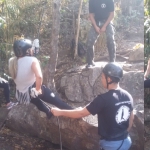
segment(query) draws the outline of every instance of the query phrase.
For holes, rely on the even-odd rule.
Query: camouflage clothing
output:
[[[114,62],[115,60],[116,54],[115,56],[116,51],[116,47],[114,37],[114,28],[112,24],[110,22],[106,28],[105,34],[106,32],[107,47],[108,49],[110,62]],[[94,45],[96,42],[99,36],[100,36],[96,31],[94,27],[95,26],[92,26],[88,34],[87,41],[87,61],[88,65],[91,65],[94,58]],[[104,22],[102,24],[102,22],[97,25],[101,28],[103,26]]]

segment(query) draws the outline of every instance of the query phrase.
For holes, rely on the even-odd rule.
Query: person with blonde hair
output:
[[[43,79],[41,68],[38,59],[34,57],[33,56],[32,42],[30,40],[26,39],[19,39],[21,40],[16,40],[13,45],[13,49],[14,51],[15,57],[10,58],[9,63],[9,71],[16,85],[16,98],[19,102],[20,103],[27,104],[32,103],[37,106],[37,108],[41,111],[45,112],[49,119],[52,115],[50,108],[47,107],[44,102],[46,102],[54,105],[59,108],[64,109],[72,109],[71,107],[62,101],[48,88],[44,85],[42,85]]]

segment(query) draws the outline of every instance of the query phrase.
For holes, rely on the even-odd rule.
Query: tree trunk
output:
[[[56,92],[54,80],[55,72],[57,63],[58,55],[58,44],[59,38],[60,22],[60,2],[62,1],[58,0],[53,0],[53,18],[52,33],[51,32],[52,36],[52,40],[50,46],[50,57],[49,62],[47,66],[46,77],[47,75],[47,86],[54,92]]]
[[[80,0],[80,5],[78,14],[77,27],[75,41],[75,45],[74,58],[75,59],[77,55],[78,45],[78,40],[80,27],[80,18],[82,7],[83,0]]]

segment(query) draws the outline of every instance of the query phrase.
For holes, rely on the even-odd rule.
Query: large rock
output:
[[[125,64],[123,65],[123,69],[128,72],[129,71],[140,71],[138,70],[143,71],[144,71],[144,66],[143,68],[144,64],[144,61],[139,63]]]
[[[107,90],[103,88],[101,81],[101,77],[102,67],[99,66],[105,66],[105,63],[96,63],[96,67],[91,68],[87,70],[88,69],[79,69],[79,68],[76,70],[70,70],[62,77],[60,86],[62,91],[63,91],[68,101],[70,101],[83,104],[83,102],[86,103],[91,101],[95,98],[94,97],[98,95],[106,92]],[[144,94],[144,90],[143,86],[144,82],[143,79],[144,73],[139,71],[138,72],[134,71],[129,71],[131,72],[124,72],[124,76],[120,83],[120,86],[126,90],[133,96],[134,102],[134,106],[136,107],[140,104],[144,104],[144,99],[143,101]],[[144,109],[143,107],[142,110]]]
[[[46,116],[43,112],[40,112],[33,104],[29,104],[31,105],[24,107],[23,105],[19,105],[15,107],[10,111],[9,115],[9,119],[7,123],[8,127],[19,132],[25,133],[34,136],[50,141],[56,144],[59,144],[59,129],[57,119],[56,117],[52,117],[49,121]],[[63,117],[59,117],[60,126],[62,141],[63,146],[68,148],[70,150],[99,150],[98,147],[98,143],[99,137],[97,133],[97,122],[96,117],[90,116],[89,116],[82,119],[71,119]]]
[[[4,124],[7,119],[9,111],[9,110],[5,108],[1,108],[0,111],[0,130],[1,128]]]
[[[74,107],[84,106],[91,101],[99,94],[106,92],[107,90],[103,88],[101,82],[100,78],[101,78],[102,67],[106,63],[97,63],[95,67],[87,70],[80,67],[76,69],[71,69],[63,76],[61,80],[60,87],[62,92],[62,96],[65,97],[67,102]],[[6,125],[15,130],[33,135],[38,137],[44,139],[51,141],[51,142],[59,144],[59,131],[58,127],[57,118],[53,116],[49,121],[46,117],[45,114],[41,112],[34,106],[31,104],[25,107],[20,105],[17,106],[12,109],[9,114],[9,120]],[[71,119],[63,117],[60,117],[60,124],[62,139],[63,146],[67,147],[70,150],[99,150],[98,143],[99,137],[97,133],[97,116],[89,116],[82,119]],[[143,145],[143,127],[144,129],[143,112],[144,108],[143,107],[144,100],[143,99],[143,72],[125,72],[124,76],[120,84],[123,88],[130,92],[133,97],[135,105],[135,115],[134,124],[132,129],[130,133],[132,138],[133,144],[131,150],[141,150]]]
[[[131,137],[132,141],[132,143],[131,150],[143,150],[144,148],[144,111],[145,110],[141,111],[134,110],[134,118],[133,127],[131,129],[129,133]]]
[[[25,107],[21,105],[19,105],[13,108],[9,113],[9,119],[7,122],[7,126],[13,130],[23,133],[38,137],[52,142],[56,144],[59,144],[59,129],[57,119],[56,117],[52,117],[49,121],[46,116],[43,112],[40,112],[34,105],[30,104],[30,105]],[[97,133],[97,120],[96,116],[89,116],[82,119],[71,119],[63,117],[59,117],[60,126],[62,141],[63,146],[69,149],[70,150],[99,150],[98,142],[99,138],[99,137]],[[133,144],[130,150],[142,150],[144,137],[143,136],[143,130],[144,132],[143,125],[143,113],[135,111],[135,113],[134,111],[135,117],[133,127],[130,132]]]
[[[137,62],[142,61],[143,63],[144,59],[144,45],[143,44],[139,44],[139,47],[134,49],[130,54],[129,59],[130,62]]]

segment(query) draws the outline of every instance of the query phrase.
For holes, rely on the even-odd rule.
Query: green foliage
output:
[[[19,0],[0,0],[0,64],[2,65],[8,64],[8,60],[11,56],[12,48],[12,43],[13,43],[15,39],[19,38],[23,33],[24,37],[32,39],[34,38],[38,38],[40,28],[41,24],[41,20],[45,6],[47,6],[46,3],[42,3],[45,1],[37,0],[36,1],[30,0],[32,1],[26,0],[21,1]],[[2,61],[4,61],[4,59],[6,63],[3,64]],[[7,68],[9,67],[5,66],[3,66]]]
[[[146,71],[147,64],[150,54],[150,17],[149,19],[150,15],[149,17],[150,13],[150,0],[145,0],[145,7],[144,11],[145,15],[144,30],[144,48],[145,62],[145,69]]]
[[[141,16],[143,17],[141,12],[140,9],[135,8],[128,10],[130,12],[123,13],[123,10],[122,10],[120,5],[117,2],[117,5],[115,7],[115,13],[113,22],[114,24],[116,29],[122,29],[127,30],[131,28],[133,28],[133,26],[137,26],[137,23],[138,25],[140,21],[141,23]],[[136,6],[139,7],[139,5]]]

